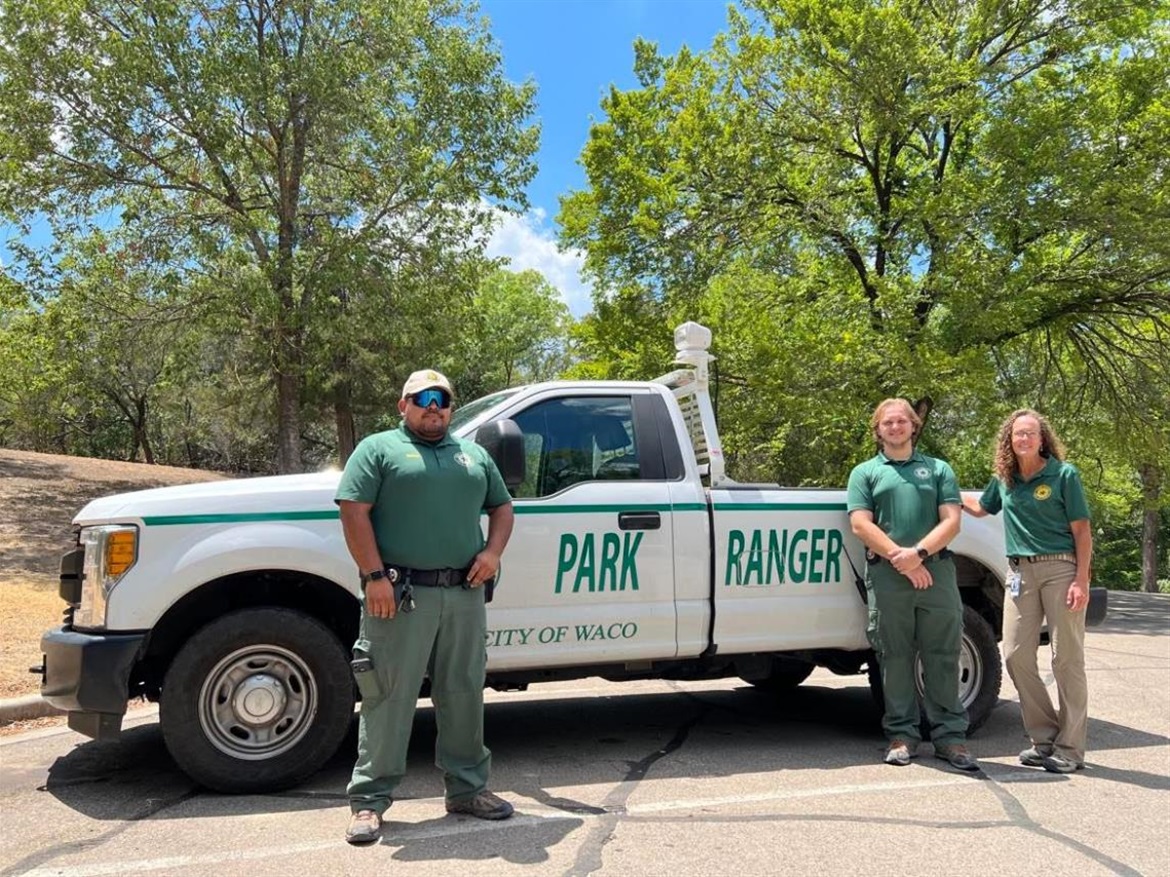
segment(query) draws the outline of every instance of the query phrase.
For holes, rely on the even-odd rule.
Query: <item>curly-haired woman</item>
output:
[[[1015,410],[1001,426],[997,440],[993,478],[979,499],[964,497],[964,510],[977,517],[1004,511],[1008,569],[1003,621],[1003,648],[1008,671],[1019,695],[1024,725],[1032,745],[1018,755],[1021,763],[1061,774],[1084,768],[1087,718],[1087,685],[1084,664],[1085,610],[1088,604],[1092,541],[1089,513],[1079,474],[1065,459],[1065,449],[1045,418],[1032,409]],[[1045,619],[1050,630],[1053,674],[1056,681],[1059,707],[1055,709],[1038,672],[1037,655],[1041,626]]]

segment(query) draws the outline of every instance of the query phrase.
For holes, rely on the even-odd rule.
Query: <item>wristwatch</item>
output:
[[[376,569],[368,573],[362,573],[360,576],[360,584],[363,586],[373,581],[379,580],[387,576],[387,572],[385,568],[380,569]]]
[[[920,560],[924,561],[929,558],[930,554],[927,549],[920,545],[916,545],[916,553]]]

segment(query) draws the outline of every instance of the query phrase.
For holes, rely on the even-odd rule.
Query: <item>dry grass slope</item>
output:
[[[213,472],[0,449],[0,699],[36,693],[40,682],[27,668],[40,663],[39,639],[44,630],[59,623],[64,606],[57,594],[59,556],[72,545],[71,519],[90,500],[105,495],[162,486],[221,479],[228,476]]]

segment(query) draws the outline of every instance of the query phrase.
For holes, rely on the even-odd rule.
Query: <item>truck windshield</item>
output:
[[[455,430],[465,423],[471,420],[484,411],[515,394],[522,388],[517,387],[504,390],[479,398],[459,407],[452,413],[449,428]]]

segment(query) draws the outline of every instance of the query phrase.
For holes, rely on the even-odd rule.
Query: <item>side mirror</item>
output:
[[[504,419],[485,424],[476,431],[475,441],[485,448],[496,464],[507,487],[513,492],[524,481],[526,472],[526,458],[523,434],[517,424],[513,420]]]

